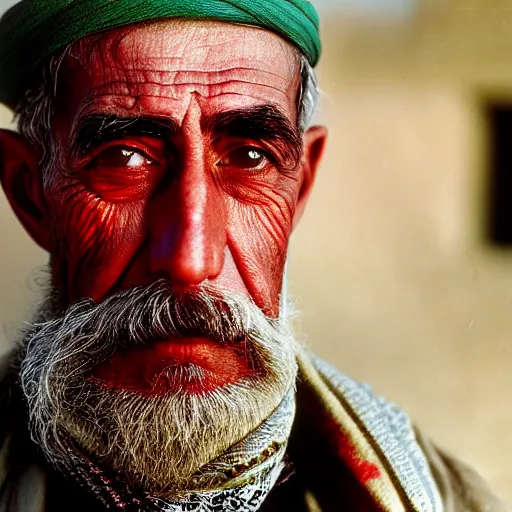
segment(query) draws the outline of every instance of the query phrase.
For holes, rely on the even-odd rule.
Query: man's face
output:
[[[56,283],[65,288],[69,302],[89,296],[98,301],[125,287],[148,284],[163,276],[177,292],[205,283],[248,296],[269,316],[277,316],[284,264],[303,177],[302,141],[297,128],[297,102],[299,86],[299,63],[296,51],[279,37],[262,30],[219,23],[172,23],[166,22],[113,33],[94,45],[76,44],[62,68],[65,97],[60,103],[55,124],[56,146],[62,148],[55,180],[49,182],[45,192],[59,241],[53,251]]]
[[[325,138],[324,129],[312,128],[304,135],[298,131],[299,61],[296,50],[276,35],[255,28],[208,22],[162,22],[117,30],[81,41],[70,48],[60,68],[48,163],[39,170],[35,150],[14,134],[0,132],[4,163],[0,176],[13,208],[31,235],[51,253],[52,279],[61,301],[26,335],[20,379],[28,399],[33,434],[50,459],[65,459],[67,450],[80,451],[126,477],[130,483],[164,496],[175,489],[190,488],[192,475],[254,429],[273,412],[293,386],[296,371],[294,341],[284,318],[279,318],[280,293],[289,237],[306,203]]]

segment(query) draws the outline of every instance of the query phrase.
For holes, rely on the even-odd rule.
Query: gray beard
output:
[[[31,434],[49,461],[58,466],[69,460],[69,450],[82,453],[101,466],[122,476],[127,485],[160,498],[170,498],[181,492],[214,488],[220,476],[210,473],[206,479],[201,469],[257,428],[279,405],[294,384],[297,372],[295,342],[286,318],[269,319],[248,299],[202,288],[200,291],[174,297],[163,280],[149,286],[121,292],[98,305],[89,300],[80,301],[61,313],[50,299],[40,314],[41,320],[33,324],[22,340],[20,380],[28,404]],[[116,352],[159,340],[200,335],[221,343],[242,344],[250,360],[251,374],[238,381],[201,394],[178,391],[159,396],[143,396],[132,391],[107,389],[89,377],[97,366],[110,360]],[[185,366],[169,369],[166,379],[201,379],[201,368]]]

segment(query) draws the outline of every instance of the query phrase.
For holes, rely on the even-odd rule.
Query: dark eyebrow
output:
[[[142,136],[168,140],[178,131],[179,127],[175,121],[170,119],[163,119],[148,117],[140,117],[126,118],[113,115],[90,115],[82,120],[71,139],[73,149],[83,155],[92,149],[102,144],[116,140],[121,140],[128,137],[140,137]]]
[[[281,146],[281,150],[287,153],[287,158],[292,158],[297,165],[302,155],[302,139],[297,128],[279,109],[272,105],[263,105],[222,112],[202,121],[202,128],[204,132],[209,132],[214,135],[223,134],[257,141],[261,140],[276,143]]]

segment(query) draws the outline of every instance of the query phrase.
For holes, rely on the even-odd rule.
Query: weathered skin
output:
[[[222,23],[166,21],[116,30],[80,41],[69,50],[60,69],[52,131],[54,155],[49,169],[38,169],[41,148],[31,148],[18,135],[1,131],[4,161],[2,181],[15,212],[36,241],[51,254],[53,284],[62,291],[64,306],[88,296],[98,302],[124,288],[147,285],[164,277],[176,293],[188,292],[201,285],[249,296],[266,315],[278,316],[283,272],[289,237],[305,206],[325,140],[325,129],[313,128],[303,137],[298,133],[299,56],[292,46],[268,31]],[[208,369],[215,378],[201,391],[232,383],[251,372],[246,360],[238,356],[229,358],[221,345],[203,340],[170,340],[148,346],[144,360],[116,357],[101,375],[109,387],[124,386],[140,373],[140,364],[147,366],[135,387],[143,394],[165,361]]]
[[[93,42],[75,44],[62,66],[58,96],[60,100],[53,130],[54,144],[62,149],[56,165],[56,178],[42,186],[35,149],[10,132],[1,132],[4,162],[3,185],[16,213],[35,240],[51,253],[54,283],[63,289],[69,303],[87,296],[99,301],[123,287],[146,284],[165,276],[177,292],[204,283],[249,295],[264,312],[274,317],[279,312],[279,296],[289,237],[305,206],[325,140],[324,128],[311,128],[301,141],[296,127],[299,68],[297,52],[291,45],[268,31],[222,23],[165,21],[111,32]],[[127,133],[120,138],[97,143],[90,138],[99,131],[94,125],[79,136],[80,129],[91,116],[114,116],[128,120],[141,116],[173,125],[159,134]],[[239,118],[231,129],[220,125],[219,115],[256,107],[269,107],[280,114],[287,126],[274,125],[267,136],[248,128],[249,122]]]

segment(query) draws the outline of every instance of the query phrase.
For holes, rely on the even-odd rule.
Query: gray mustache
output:
[[[38,336],[53,335],[58,333],[59,343],[63,348],[71,344],[78,349],[82,339],[84,348],[91,356],[90,364],[97,364],[112,356],[118,349],[125,349],[171,338],[204,337],[217,342],[243,345],[248,338],[258,338],[259,334],[254,325],[261,325],[262,316],[271,327],[277,327],[278,320],[268,318],[248,299],[237,297],[233,298],[221,291],[204,288],[175,295],[166,280],[161,280],[144,287],[137,287],[122,291],[98,304],[88,298],[73,304],[64,312],[52,320],[33,325]]]

